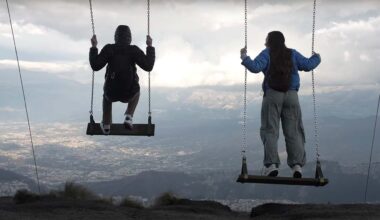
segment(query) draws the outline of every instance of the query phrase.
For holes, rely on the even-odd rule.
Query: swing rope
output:
[[[380,94],[379,96],[377,108],[376,114],[374,127],[373,134],[372,143],[371,147],[369,163],[367,173],[366,185],[365,190],[364,202],[367,202],[367,194],[368,190],[369,176],[371,167],[372,159],[373,150],[375,138],[376,134],[377,122],[379,110],[380,100]]]
[[[95,72],[93,69],[92,74],[92,82],[91,95],[91,99],[90,112],[89,110],[90,116],[90,121],[94,122],[93,117],[93,108],[94,92],[94,84]],[[90,9],[91,23],[92,27],[92,31],[93,35],[95,35],[95,31],[94,18],[93,13],[92,2],[93,1],[89,0]]]
[[[319,163],[319,156],[320,158],[319,149],[319,141],[318,122],[318,117],[317,113],[316,100],[315,83],[314,70],[312,70],[312,89],[313,101],[314,121],[314,138],[316,150],[316,162]],[[316,9],[316,0],[314,0],[313,7],[312,36],[312,45],[311,49],[312,51],[312,55],[316,52],[314,51],[315,45],[315,37]]]
[[[241,151],[243,158],[246,158],[247,138],[246,132],[246,128],[247,108],[247,68],[245,68],[244,81],[244,89],[243,114],[242,134],[242,151]],[[247,22],[247,0],[245,0],[244,17],[244,36],[245,48],[247,48],[247,41],[248,43],[247,36],[247,31],[248,27]]]
[[[151,114],[152,116],[151,107],[151,73],[149,70],[148,75],[148,118],[149,124],[151,121]],[[90,112],[89,110],[90,116],[90,121],[94,122],[93,117],[93,110],[94,90],[94,85],[95,71],[92,71],[92,82],[91,93],[91,97]],[[92,0],[89,0],[90,10],[91,22],[92,32],[94,36],[95,34],[95,30],[94,17],[93,13]],[[147,33],[150,37],[150,0],[147,0]]]
[[[13,27],[10,10],[8,2],[8,0],[6,0],[6,2],[8,13],[9,19],[12,35],[14,47],[17,63],[18,71],[21,85],[24,103],[25,110],[28,124],[29,133],[32,151],[34,161],[35,171],[38,189],[39,194],[41,194],[41,190],[40,185],[38,170],[36,158],[34,146],[32,134],[31,127],[28,110],[27,105],[26,98],[23,81],[22,76],[19,59],[14,32]]]
[[[148,119],[149,125],[151,122],[151,73],[149,70],[148,75]],[[150,0],[147,0],[147,33],[149,37],[150,35]]]

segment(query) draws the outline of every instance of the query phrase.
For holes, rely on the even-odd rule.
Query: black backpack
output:
[[[136,71],[135,63],[133,61],[131,50],[129,46],[122,46],[114,45],[112,55],[108,64],[106,72],[104,90],[105,94],[109,100],[113,102],[118,101],[126,102],[132,97],[139,91],[138,77]]]

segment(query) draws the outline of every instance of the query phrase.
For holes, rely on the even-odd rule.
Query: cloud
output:
[[[211,89],[196,89],[192,92],[190,96],[186,98],[184,102],[189,104],[201,106],[205,108],[212,109],[234,110],[238,109],[242,109],[243,99],[243,92],[221,91],[216,90],[209,88]],[[247,91],[247,97],[248,103],[259,101],[262,99],[262,94],[259,92],[253,92]]]
[[[46,28],[37,26],[29,23],[19,24],[21,23],[13,23],[13,28],[18,30],[18,36],[25,34],[32,35],[42,35],[47,33]],[[6,34],[6,36],[11,36],[9,24],[1,23],[0,24],[0,31],[2,34]]]
[[[8,113],[19,112],[23,110],[21,109],[19,109],[8,106],[4,106],[6,107],[0,107],[0,112],[4,112]]]
[[[239,49],[244,45],[244,4],[240,1],[197,1],[183,0],[181,1],[152,1],[151,16],[151,31],[157,51],[157,61],[152,74],[152,82],[155,86],[172,87],[182,87],[228,85],[240,85],[243,80],[243,70],[239,58]],[[64,77],[70,72],[70,79],[89,83],[88,79],[82,78],[84,71],[89,71],[87,64],[88,57],[89,39],[91,35],[90,15],[88,2],[71,0],[57,1],[38,0],[34,1],[17,0],[12,2],[11,11],[14,19],[16,38],[19,47],[21,60],[32,62],[25,67],[41,71],[45,69],[51,73]],[[366,84],[379,81],[379,76],[375,72],[377,62],[380,58],[379,47],[377,43],[379,32],[379,1],[358,2],[354,1],[319,1],[317,7],[317,27],[316,50],[322,54],[322,63],[316,72],[317,82],[324,86],[359,83]],[[306,56],[310,54],[311,34],[312,5],[303,1],[295,1],[284,3],[284,1],[257,1],[249,3],[248,18],[248,53],[253,57],[262,50],[266,34],[273,29],[284,31],[288,46],[297,49]],[[99,41],[99,47],[113,41],[114,28],[120,23],[130,24],[133,34],[133,43],[144,49],[146,30],[146,1],[123,1],[93,1],[96,30]],[[9,61],[14,57],[5,8],[0,10],[0,59]],[[249,83],[259,85],[263,76],[249,74]],[[302,86],[310,86],[311,81],[308,73],[301,73]],[[141,82],[146,85],[146,74],[140,70]]]
[[[380,75],[376,73],[377,65],[380,60],[380,49],[377,39],[380,33],[380,16],[375,17],[371,17],[354,21],[351,20],[343,22],[331,22],[328,27],[317,30],[317,41],[318,49],[322,55],[322,62],[321,66],[318,70],[319,81],[324,85],[347,85],[380,83]]]
[[[51,73],[71,72],[75,69],[84,69],[88,70],[88,65],[86,64],[74,62],[61,63],[47,62],[42,62],[24,61],[20,61],[20,66],[25,69],[29,71],[35,71]],[[15,68],[17,64],[16,60],[0,60],[0,68],[6,69],[11,67]]]
[[[379,91],[380,91],[380,85],[379,81],[374,83],[362,84],[355,84],[347,85],[343,84],[337,85],[336,84],[332,85],[318,85],[316,89],[316,93],[319,94],[331,94],[339,92],[343,92],[348,94],[353,91],[358,92],[366,91],[368,92],[375,93]],[[299,94],[304,96],[307,95],[312,95],[312,90],[311,86],[305,86],[300,90]]]
[[[63,33],[50,28],[22,21],[13,21],[16,42],[20,57],[25,57],[25,55],[34,59],[58,59],[56,58],[72,60],[85,57],[88,53],[89,43],[84,41],[75,41],[70,38],[68,33]],[[9,24],[0,20],[0,48],[8,52],[0,51],[0,57],[14,57],[13,41],[11,35]]]
[[[91,79],[88,76],[88,74],[82,74],[85,73],[89,73],[91,72],[88,64],[81,61],[77,61],[71,62],[67,61],[63,62],[45,62],[25,61],[21,60],[20,65],[21,71],[42,72],[47,73],[54,74],[66,79],[71,79],[75,78],[76,81],[84,83],[88,83]],[[17,68],[17,60],[6,60],[8,59],[2,60],[0,58],[0,70],[4,71],[10,69]]]

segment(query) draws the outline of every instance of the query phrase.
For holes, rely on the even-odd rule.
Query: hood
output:
[[[114,37],[116,45],[117,44],[125,44],[130,45],[132,40],[131,32],[129,27],[125,25],[119,25],[116,30],[115,33]]]

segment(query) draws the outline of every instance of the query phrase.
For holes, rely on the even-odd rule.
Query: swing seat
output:
[[[315,178],[304,178],[282,177],[276,177],[257,175],[249,175],[248,173],[246,157],[244,156],[243,155],[242,161],[242,165],[241,172],[236,181],[236,182],[243,183],[253,183],[270,184],[289,185],[293,185],[316,186],[325,186],[330,181],[326,178],[324,178],[322,170],[321,163],[318,159],[316,163]]]
[[[151,137],[149,136],[154,136],[155,128],[155,124],[134,124],[132,130],[128,129],[125,128],[124,124],[111,124],[110,134],[108,135],[130,136],[146,136]],[[90,123],[92,122],[88,123],[87,128],[86,134],[89,135],[104,135],[100,127],[100,123]]]
[[[291,185],[295,185],[316,186],[324,186],[329,183],[328,179],[322,177],[318,178],[302,178],[282,177],[261,176],[257,175],[245,175],[241,174],[236,181],[240,183],[253,183],[272,184]]]

